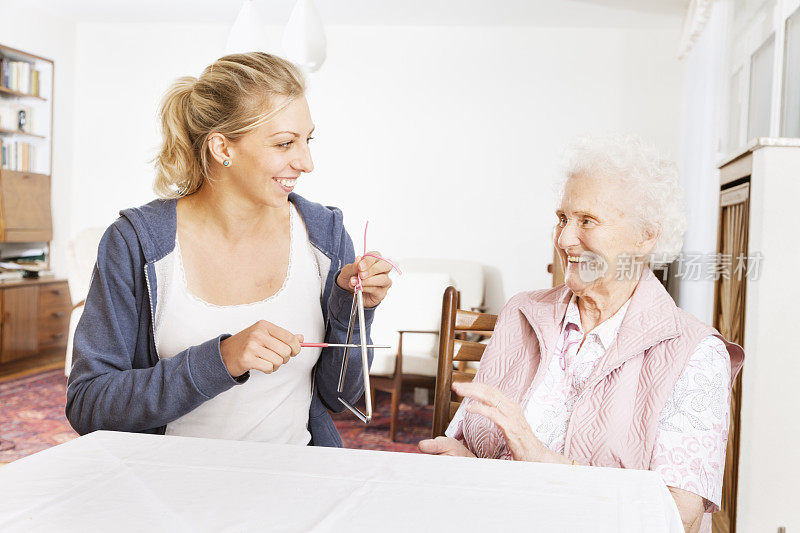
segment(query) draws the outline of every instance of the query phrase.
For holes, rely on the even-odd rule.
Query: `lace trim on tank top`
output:
[[[273,294],[268,297],[258,301],[240,304],[230,305],[219,305],[211,303],[199,297],[189,290],[184,268],[179,242],[176,235],[175,248],[175,259],[180,280],[183,290],[191,299],[208,308],[213,309],[227,309],[252,307],[269,302],[277,298],[284,292],[292,273],[293,262],[295,251],[295,238],[294,233],[296,212],[294,206],[290,206],[290,249],[289,258],[286,275],[280,288]]]

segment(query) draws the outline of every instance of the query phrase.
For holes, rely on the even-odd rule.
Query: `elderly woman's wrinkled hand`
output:
[[[534,434],[524,415],[523,411],[520,405],[509,398],[496,388],[480,383],[462,383],[453,383],[452,389],[459,395],[470,399],[465,410],[485,416],[500,428],[514,460],[541,462],[546,462],[550,451]]]
[[[427,439],[419,442],[418,446],[419,450],[423,453],[438,455],[466,457],[474,457],[476,456],[459,441],[450,437],[440,436],[434,439]]]

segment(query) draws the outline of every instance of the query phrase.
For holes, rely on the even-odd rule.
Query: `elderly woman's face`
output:
[[[570,289],[579,296],[589,289],[613,290],[613,286],[618,280],[631,279],[625,268],[631,264],[630,258],[641,253],[640,239],[633,218],[627,214],[632,212],[631,200],[619,179],[588,175],[573,175],[567,180],[560,208],[556,210],[557,222],[554,238],[565,274],[565,282]]]

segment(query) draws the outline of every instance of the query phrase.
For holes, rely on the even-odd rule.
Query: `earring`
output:
[[[227,159],[223,161],[223,165],[226,167],[229,167],[231,163],[229,159],[228,161]]]

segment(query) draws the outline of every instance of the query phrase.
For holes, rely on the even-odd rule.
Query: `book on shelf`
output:
[[[26,272],[24,271],[38,272],[46,270],[47,266],[45,260],[39,260],[35,261],[0,261],[0,271],[15,271]]]
[[[41,275],[45,275],[49,272],[46,261],[41,255],[38,259],[22,259],[6,260],[0,261],[0,281],[5,280],[25,278],[35,278]]]
[[[18,244],[8,243],[0,249],[0,272],[39,272],[45,270],[47,266],[46,260],[48,251],[48,247],[45,245]]]
[[[13,280],[17,280],[25,278],[34,278],[51,277],[55,276],[55,272],[44,267],[43,269],[34,271],[32,270],[6,270],[0,269],[0,282]]]
[[[35,172],[37,167],[35,163],[37,155],[37,148],[29,143],[18,141],[11,141],[0,137],[0,168],[8,170],[27,172]]]
[[[40,72],[34,68],[32,62],[12,60],[3,56],[0,60],[0,83],[4,87],[11,90],[35,96],[40,96],[39,89]]]
[[[21,275],[25,274],[40,273],[47,270],[47,263],[46,261],[48,249],[46,245],[34,246],[22,244],[6,244],[0,251],[0,273],[12,273],[17,272]]]
[[[0,247],[0,261],[6,262],[10,261],[25,260],[29,261],[44,260],[48,252],[49,248],[46,243],[2,243],[2,247]]]

